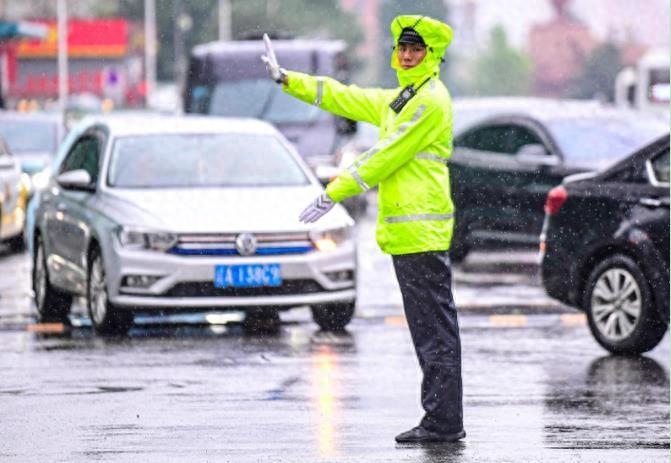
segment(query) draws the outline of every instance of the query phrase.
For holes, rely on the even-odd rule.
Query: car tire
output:
[[[49,280],[47,262],[42,239],[38,236],[36,241],[33,265],[32,280],[34,299],[40,322],[48,322],[69,323],[69,315],[73,300],[72,296],[57,290],[52,286]]]
[[[352,319],[355,309],[355,303],[341,303],[339,304],[321,304],[313,306],[311,308],[313,319],[318,326],[323,330],[334,331],[342,331]]]
[[[119,309],[109,302],[108,295],[106,275],[100,250],[95,246],[91,252],[89,260],[89,269],[88,273],[86,299],[89,316],[96,333],[103,335],[125,335],[129,331],[133,324],[134,317],[131,311],[123,310]]]
[[[599,344],[613,354],[639,354],[651,350],[659,343],[666,331],[667,325],[659,318],[650,286],[644,274],[636,262],[629,257],[617,254],[600,261],[591,271],[583,296],[583,306],[587,315],[591,332]]]

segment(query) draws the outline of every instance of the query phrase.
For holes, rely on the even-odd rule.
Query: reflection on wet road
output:
[[[0,450],[2,461],[236,461],[309,461],[418,461],[422,462],[567,461],[667,461],[669,448],[668,338],[649,355],[639,358],[609,357],[597,346],[582,323],[565,322],[560,315],[528,315],[526,320],[464,314],[461,318],[463,337],[466,442],[454,445],[423,447],[395,446],[393,435],[415,424],[421,415],[418,402],[419,372],[403,317],[357,318],[347,334],[317,333],[306,312],[300,312],[272,335],[249,332],[238,322],[209,326],[187,325],[137,326],[128,338],[96,338],[87,325],[58,333],[1,330],[0,420],[3,438]]]

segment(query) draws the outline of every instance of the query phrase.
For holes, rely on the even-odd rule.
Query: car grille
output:
[[[215,287],[213,281],[189,282],[185,282],[176,284],[167,292],[162,296],[169,297],[223,297],[260,296],[270,296],[300,294],[323,292],[324,290],[316,281],[309,279],[297,279],[295,280],[285,280],[280,286],[268,287],[237,288],[233,287],[223,288]]]
[[[241,255],[236,246],[236,240],[240,234],[235,232],[225,234],[188,234],[180,235],[176,244],[168,252],[172,254],[190,256],[204,256]],[[266,233],[252,234],[256,240],[256,248],[253,254],[247,254],[252,256],[298,254],[306,253],[315,249],[307,233],[302,232],[296,233]]]

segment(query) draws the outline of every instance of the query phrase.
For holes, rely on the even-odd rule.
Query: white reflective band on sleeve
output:
[[[424,153],[418,153],[416,156],[417,159],[429,160],[438,162],[442,164],[447,164],[447,159],[438,155],[431,153],[426,153],[422,152]]]
[[[384,220],[387,223],[397,223],[419,221],[446,220],[452,219],[455,215],[450,213],[451,214],[420,214],[401,216],[386,217]]]
[[[313,101],[313,105],[320,107],[322,103],[323,89],[323,85],[324,83],[322,79],[317,79],[317,93],[314,103]]]
[[[396,132],[395,132],[387,138],[381,141],[379,147],[374,147],[364,154],[359,160],[355,162],[354,167],[358,168],[365,162],[378,152],[385,148],[399,137],[412,125],[419,119],[426,108],[426,105],[420,105],[410,121],[400,125]]]
[[[354,167],[355,166],[351,166],[348,170],[349,170],[355,180],[364,191],[368,191],[370,188],[361,177]]]

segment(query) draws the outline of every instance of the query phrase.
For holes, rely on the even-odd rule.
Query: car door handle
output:
[[[658,207],[662,205],[662,201],[660,199],[643,197],[639,201],[639,203],[644,206],[649,207]]]

